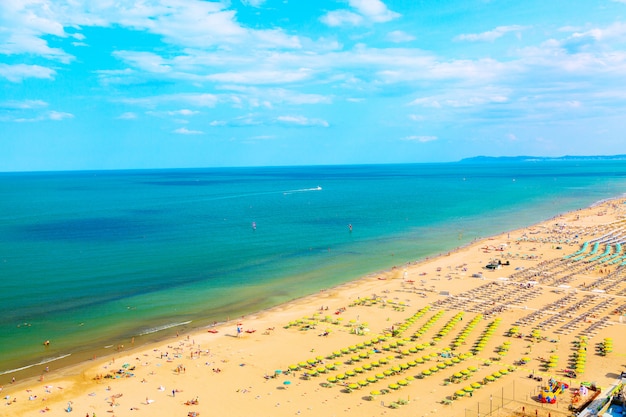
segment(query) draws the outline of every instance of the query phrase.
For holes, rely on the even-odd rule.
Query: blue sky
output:
[[[626,153],[626,0],[411,0],[234,0],[221,2],[194,0],[5,0],[0,3],[0,171],[283,165],[443,162],[479,155],[604,155]]]

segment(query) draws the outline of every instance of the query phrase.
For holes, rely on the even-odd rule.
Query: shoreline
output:
[[[231,319],[229,315],[226,320],[198,326],[186,326],[194,320],[171,324],[163,324],[168,328],[129,336],[132,341],[153,335],[159,336],[151,340],[135,344],[129,349],[114,351],[108,350],[117,346],[125,346],[129,340],[117,338],[106,339],[112,344],[86,351],[63,353],[43,359],[36,363],[25,365],[19,368],[4,371],[0,373],[0,386],[9,383],[9,379],[2,380],[3,377],[12,376],[19,380],[33,381],[43,375],[47,364],[59,361],[61,365],[56,371],[61,372],[89,364],[94,358],[98,359],[112,357],[120,353],[149,347],[153,345],[163,343],[181,331],[185,334],[199,332],[212,327],[218,327],[227,325],[239,319]],[[477,237],[462,245],[453,247],[449,250],[430,255],[420,259],[407,261],[400,266],[396,265],[349,280],[328,288],[321,289],[314,293],[305,294],[259,310],[243,311],[242,317],[253,315],[254,316],[269,312],[286,304],[302,302],[322,291],[331,290],[329,291],[339,290],[343,287],[379,275],[384,275],[392,272],[397,268],[409,268],[439,258],[448,256],[475,245],[479,242],[487,241],[524,229],[535,227],[568,214],[587,209],[591,209],[626,197],[626,192],[616,197],[603,199],[593,203],[585,208],[580,208],[573,211],[560,213],[537,223],[483,237]],[[29,370],[40,369],[34,372],[23,372]],[[182,329],[175,331],[174,329],[181,327]],[[64,362],[65,358],[71,358]],[[78,357],[82,359],[75,360]]]
[[[277,349],[274,334],[280,332],[296,343],[300,335],[291,334],[279,326],[289,323],[302,314],[308,315],[317,310],[319,305],[332,305],[331,310],[335,310],[341,304],[348,304],[372,295],[371,291],[394,291],[403,296],[416,295],[418,301],[423,298],[427,301],[413,307],[405,315],[424,305],[432,305],[450,299],[439,295],[440,291],[449,291],[453,296],[455,291],[454,284],[460,287],[476,288],[481,284],[480,280],[473,279],[469,276],[477,267],[471,265],[472,271],[468,267],[458,268],[459,261],[480,257],[478,263],[482,264],[493,255],[500,256],[499,252],[494,250],[487,253],[481,249],[488,245],[490,241],[508,241],[509,246],[522,237],[528,229],[544,227],[556,219],[571,217],[579,218],[581,223],[593,225],[610,225],[611,223],[599,223],[597,219],[618,221],[624,219],[624,213],[618,209],[624,209],[623,196],[596,203],[588,207],[556,215],[539,223],[515,230],[507,231],[478,239],[447,252],[413,261],[378,272],[371,273],[357,279],[353,280],[261,310],[249,313],[240,318],[234,319],[217,324],[214,328],[219,333],[211,334],[206,331],[214,326],[191,328],[177,335],[165,335],[157,341],[125,348],[118,352],[111,352],[107,355],[61,368],[45,374],[45,381],[38,381],[36,376],[27,378],[19,378],[15,384],[5,384],[2,394],[15,395],[26,387],[33,391],[40,388],[45,384],[61,384],[73,387],[72,392],[81,389],[93,389],[93,376],[103,369],[114,366],[115,361],[131,360],[130,358],[150,357],[152,352],[162,351],[177,343],[186,348],[189,344],[194,350],[198,339],[198,352],[200,343],[205,346],[208,342],[209,346],[218,344],[216,355],[229,356],[238,355],[231,345],[238,342],[248,342],[252,339],[260,343],[269,342],[273,348]],[[551,260],[556,255],[564,255],[575,252],[583,241],[576,244],[568,244],[568,250],[560,252],[547,246],[542,247],[541,261],[546,252],[552,250]],[[254,332],[246,334],[240,339],[232,330],[239,321],[244,322],[247,328],[253,322]],[[322,339],[317,336],[305,344],[317,346],[312,348],[300,346],[300,357],[311,354],[316,350]],[[372,317],[370,313],[367,318],[377,322],[380,332],[389,325],[390,317],[385,320],[379,317]],[[274,368],[284,370],[287,366],[285,359],[281,359],[282,366],[278,366],[276,358],[270,360],[264,357],[265,361],[274,362],[267,365],[269,371]],[[254,343],[248,343],[240,349],[250,349],[250,356],[263,354]],[[345,334],[345,329],[332,326],[332,335],[336,332],[340,335],[342,340],[351,340],[352,336]],[[19,406],[9,405],[8,412],[28,410],[20,408],[26,403],[22,400]],[[449,271],[450,278],[444,281],[440,273],[444,269]],[[255,332],[263,329],[267,328],[268,335],[258,336]],[[498,278],[492,275],[488,281],[497,283]],[[400,317],[394,306],[394,313],[386,313]],[[49,413],[58,413],[50,407]],[[424,283],[417,289],[420,279]],[[54,402],[58,408],[60,398]],[[225,368],[230,360],[222,363]],[[530,266],[536,260],[528,260]],[[513,269],[505,273],[513,275]],[[594,213],[598,208],[603,209],[598,213]],[[387,303],[398,304],[387,299]],[[356,321],[362,322],[357,314]],[[375,332],[373,322],[371,332]],[[169,415],[163,410],[161,415]],[[613,214],[607,213],[612,208]],[[427,294],[424,298],[420,293]],[[449,264],[453,261],[457,265]],[[242,353],[242,360],[246,355]],[[411,280],[411,285],[406,284]]]

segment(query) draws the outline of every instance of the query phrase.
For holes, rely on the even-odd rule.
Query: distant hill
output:
[[[480,156],[465,158],[459,161],[461,163],[498,163],[521,162],[552,161],[583,161],[596,160],[603,161],[626,160],[626,154],[622,154],[620,155],[611,155],[605,156],[601,155],[597,156],[571,156],[549,157],[525,156],[502,157]]]

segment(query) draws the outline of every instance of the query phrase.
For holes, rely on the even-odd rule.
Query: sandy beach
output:
[[[39,379],[19,380],[2,388],[1,416],[64,416],[69,413],[84,416],[315,416],[400,416],[571,415],[567,408],[578,399],[571,390],[585,381],[606,389],[626,368],[626,281],[616,244],[626,240],[626,206],[621,198],[565,214],[533,226],[484,239],[441,256],[404,265],[264,311],[206,329],[185,333],[150,346],[134,346],[133,340],[119,341],[125,347],[109,357],[102,357],[68,368],[46,372]],[[557,396],[554,405],[536,400],[551,377],[570,386]],[[600,242],[596,255],[590,255],[595,241]],[[585,242],[591,242],[584,253],[576,254]]]

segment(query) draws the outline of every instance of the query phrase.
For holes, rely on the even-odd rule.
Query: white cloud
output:
[[[185,127],[181,127],[173,131],[173,133],[187,135],[197,135],[204,134],[204,132],[197,130],[190,130]]]
[[[461,34],[454,38],[455,40],[462,41],[483,41],[492,42],[509,32],[519,32],[525,29],[525,26],[515,25],[509,26],[501,26],[497,27],[493,30],[481,33],[475,34]]]
[[[48,118],[51,120],[62,120],[75,117],[74,116],[74,115],[69,113],[63,112],[54,111],[50,111],[48,114]]]
[[[122,99],[121,101],[127,104],[136,105],[147,107],[155,107],[164,103],[182,103],[198,107],[214,107],[218,101],[218,96],[207,93],[181,93],[177,94],[173,94],[156,96],[139,98],[130,98]]]
[[[310,119],[303,116],[277,116],[277,121],[283,124],[291,125],[304,126],[318,126],[327,127],[330,125],[327,121],[320,119]]]
[[[401,15],[388,9],[386,5],[381,0],[348,0],[349,4],[356,12],[344,9],[340,10],[336,10],[328,12],[319,19],[325,24],[332,27],[343,26],[347,25],[358,26],[366,22],[371,22],[378,23],[387,22],[400,16]]]
[[[409,103],[410,106],[420,106],[428,108],[436,108],[438,109],[446,107],[453,108],[460,108],[482,106],[490,104],[502,104],[511,101],[507,95],[508,90],[493,87],[486,88],[481,91],[477,91],[473,89],[464,89],[458,88],[454,89],[450,89],[444,93],[435,96],[421,97],[414,100]]]
[[[11,65],[0,63],[0,77],[3,77],[12,82],[18,83],[27,78],[54,79],[52,77],[56,74],[55,70],[37,65],[33,65],[21,64]]]
[[[386,5],[381,0],[349,0],[349,4],[361,14],[367,17],[372,21],[377,22],[386,22],[391,20],[400,16],[401,15],[388,9]]]
[[[312,70],[305,68],[300,68],[295,70],[266,70],[250,71],[232,72],[213,74],[205,77],[210,80],[220,82],[246,84],[282,84],[302,81],[308,78],[312,75]]]
[[[117,119],[126,120],[132,120],[137,119],[137,114],[133,112],[124,112],[126,113],[122,113],[119,117],[118,115]]]
[[[152,52],[130,51],[115,51],[112,55],[118,58],[137,68],[142,71],[153,73],[166,73],[171,71],[171,67],[166,62],[164,58]]]
[[[416,39],[415,36],[409,34],[403,31],[397,30],[395,31],[389,32],[387,35],[387,39],[392,42],[397,43],[401,43],[408,42],[412,41]]]
[[[14,100],[8,100],[10,101],[0,102],[0,109],[15,110],[22,110],[42,108],[48,106],[47,102],[40,100],[20,100],[22,101]]]
[[[199,111],[195,111],[187,109],[179,109],[181,110],[172,111],[168,111],[168,114],[171,115],[190,116],[194,115],[199,113]]]
[[[49,111],[32,118],[18,118],[13,120],[16,122],[23,123],[27,122],[52,121],[59,121],[74,118],[74,115],[70,113],[54,111]]]
[[[409,136],[402,138],[402,140],[407,141],[414,141],[422,143],[434,141],[438,140],[438,136],[422,136],[416,135],[414,136]]]
[[[327,13],[320,18],[320,21],[328,26],[335,27],[347,25],[357,26],[361,24],[364,20],[361,16],[355,13],[345,10],[340,10],[336,11],[332,11]]]

